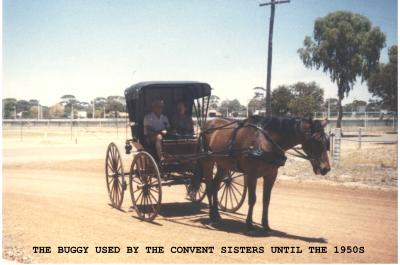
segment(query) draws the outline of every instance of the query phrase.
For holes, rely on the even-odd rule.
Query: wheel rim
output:
[[[112,206],[116,208],[120,208],[122,204],[124,195],[124,191],[126,187],[122,161],[120,153],[117,147],[114,143],[110,143],[107,149],[106,156],[105,170],[106,176],[106,183],[109,196]]]
[[[149,221],[153,220],[158,214],[161,202],[162,191],[161,190],[161,181],[157,165],[151,155],[145,152],[141,152],[135,156],[131,166],[130,175],[130,189],[132,202],[141,220]]]
[[[245,175],[242,173],[231,171],[229,171],[227,175],[222,180],[219,187],[218,196],[218,203],[221,210],[228,212],[236,212],[242,205],[245,199],[247,191],[247,184]]]

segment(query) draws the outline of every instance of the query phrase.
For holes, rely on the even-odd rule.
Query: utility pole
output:
[[[271,12],[269,25],[269,29],[268,50],[267,67],[266,100],[266,116],[271,116],[272,114],[271,101],[271,77],[272,55],[272,49],[273,29],[274,23],[275,9],[275,5],[277,4],[288,3],[291,1],[289,0],[271,0],[271,2],[259,4],[260,7],[271,5]]]

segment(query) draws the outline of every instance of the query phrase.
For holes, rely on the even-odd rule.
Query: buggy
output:
[[[169,81],[165,82],[140,82],[126,89],[125,94],[127,111],[129,115],[129,125],[131,129],[131,138],[125,141],[125,151],[126,155],[133,154],[133,159],[129,171],[125,173],[120,152],[116,144],[112,142],[108,146],[106,154],[105,170],[107,189],[112,206],[118,209],[122,206],[125,190],[129,187],[132,203],[140,219],[147,221],[151,221],[156,217],[160,210],[162,198],[162,186],[184,185],[190,195],[189,199],[194,202],[201,202],[206,195],[204,182],[201,175],[199,160],[213,154],[205,152],[199,135],[206,122],[211,93],[211,87],[208,83],[179,81],[175,82]],[[145,140],[143,120],[145,115],[151,111],[151,103],[156,99],[162,99],[166,104],[163,112],[170,120],[174,113],[177,101],[184,101],[188,109],[189,114],[195,121],[194,135],[175,135],[171,138],[167,137],[162,140],[161,148],[164,159],[160,161],[156,155],[155,148]],[[224,178],[220,186],[222,197],[219,201],[219,206],[223,211],[233,212],[237,211],[243,203],[246,195],[246,179],[244,175],[236,172],[229,172]],[[237,181],[232,181],[233,177]]]

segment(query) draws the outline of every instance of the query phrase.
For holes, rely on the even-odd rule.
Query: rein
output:
[[[293,147],[294,148],[290,148],[298,154],[291,153],[287,153],[289,154],[296,157],[304,159],[309,161],[316,160],[316,159],[300,151]]]

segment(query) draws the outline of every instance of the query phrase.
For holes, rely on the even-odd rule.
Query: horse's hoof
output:
[[[218,223],[223,219],[219,216],[214,216],[216,215],[210,217],[210,221],[213,223]]]
[[[272,231],[272,229],[268,226],[263,226],[263,228],[264,232],[269,233],[273,232]]]
[[[269,232],[272,230],[268,224],[264,223],[262,223],[262,226],[264,231]]]

